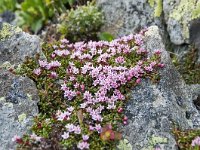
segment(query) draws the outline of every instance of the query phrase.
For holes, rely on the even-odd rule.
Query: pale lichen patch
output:
[[[163,1],[161,0],[148,0],[149,5],[152,7],[154,7],[154,17],[160,17],[162,13],[163,9]]]
[[[177,6],[173,9],[172,13],[170,13],[169,17],[174,19],[178,21],[181,25],[182,23],[183,29],[183,35],[185,38],[189,38],[189,30],[188,25],[189,27],[189,22],[200,17],[200,1],[192,0],[181,0]]]
[[[24,113],[23,113],[18,116],[18,120],[21,124],[26,118],[26,114]]]
[[[7,23],[3,23],[2,25],[2,29],[0,31],[0,40],[4,40],[5,38],[9,38],[10,37],[14,34],[18,33],[22,31],[19,27],[15,27],[11,25],[10,25]]]

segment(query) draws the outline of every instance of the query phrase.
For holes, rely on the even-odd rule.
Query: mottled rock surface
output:
[[[123,128],[125,134],[125,138],[129,141],[132,146],[132,150],[147,150],[159,147],[163,150],[178,150],[173,134],[171,132],[174,126],[174,124],[178,126],[183,129],[188,129],[200,127],[200,115],[193,103],[193,101],[197,95],[198,90],[187,86],[183,80],[180,75],[176,70],[172,63],[168,53],[166,51],[157,27],[155,26],[149,28],[149,30],[145,35],[146,47],[150,53],[157,49],[162,49],[162,61],[166,66],[160,70],[161,79],[158,84],[152,82],[148,80],[143,80],[141,85],[137,87],[132,90],[132,97],[129,101],[127,105],[127,109],[126,113],[129,118],[129,124]]]
[[[145,27],[152,25],[156,25],[160,27],[160,28],[164,28],[160,18],[156,17],[154,17],[154,8],[152,7],[148,4],[148,0],[101,0],[97,0],[97,5],[101,8],[105,15],[106,23],[102,30],[107,31],[111,33],[116,36],[121,36],[136,32]]]
[[[200,1],[192,0],[164,0],[163,3],[163,9],[168,31],[170,36],[171,41],[175,44],[179,45],[185,43],[189,43],[189,30],[190,22],[195,19],[200,18]]]
[[[40,49],[40,42],[38,37],[30,35],[26,33],[22,32],[22,30],[16,27],[12,26],[8,24],[0,24],[0,88],[0,133],[0,150],[11,150],[15,149],[16,143],[11,141],[15,134],[16,135],[21,136],[28,132],[33,123],[33,117],[38,114],[38,108],[37,103],[39,100],[39,98],[35,84],[31,79],[13,74],[7,70],[8,68],[19,65],[23,62],[26,56],[33,56],[37,53],[42,53]]]
[[[31,35],[22,31],[21,29],[10,25],[5,23],[0,23],[0,64],[2,64],[5,62],[9,62],[12,64],[18,65],[22,63],[23,63],[24,60],[26,56],[31,56],[33,57],[36,53],[40,53],[41,55],[40,40],[37,35]]]
[[[32,124],[33,118],[38,112],[37,101],[38,103],[39,98],[37,94],[37,90],[35,85],[32,80],[26,77],[22,77],[14,75],[7,71],[3,69],[0,69],[0,88],[1,86],[0,93],[0,146],[0,150],[4,150],[13,149],[15,144],[11,140],[14,135],[18,135],[21,136],[28,131]]]

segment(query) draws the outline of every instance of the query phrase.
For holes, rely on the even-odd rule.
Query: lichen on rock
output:
[[[200,1],[192,0],[179,0],[181,1],[174,0],[176,1],[172,1],[168,2],[169,1],[164,2],[164,11],[166,15],[165,16],[166,22],[167,20],[168,32],[170,33],[171,41],[174,43],[179,45],[185,43],[189,43],[189,25],[191,21],[200,17]],[[179,30],[176,28],[180,28]],[[179,37],[179,38],[177,37],[178,35]],[[178,32],[180,33],[177,33]],[[176,34],[173,34],[174,33]]]
[[[3,40],[13,35],[14,34],[15,34],[23,31],[18,27],[15,27],[7,23],[0,23],[0,30],[1,28],[0,33],[0,40]]]
[[[156,17],[160,17],[162,13],[163,9],[163,0],[148,0],[149,5],[152,7],[154,7],[154,16]]]

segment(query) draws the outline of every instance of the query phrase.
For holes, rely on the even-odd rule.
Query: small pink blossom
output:
[[[146,53],[147,52],[144,48],[140,48],[136,50],[136,53],[139,54]]]
[[[155,50],[154,53],[154,54],[159,55],[161,54],[161,50],[157,49],[159,50]]]
[[[125,61],[123,57],[121,56],[120,56],[116,58],[115,61],[117,63],[123,64]]]
[[[50,77],[53,78],[57,78],[58,76],[56,72],[51,72]]]
[[[95,127],[94,127],[90,125],[89,124],[89,129],[90,131],[94,131],[95,129]]]
[[[82,150],[85,149],[89,149],[89,144],[88,143],[84,141],[85,142],[79,142],[77,146],[78,148]]]
[[[200,146],[200,137],[198,135],[196,138],[192,140],[192,144],[190,144],[194,147],[195,146]]]
[[[61,135],[63,139],[68,139],[69,137],[69,132],[65,132],[63,133],[65,134]]]
[[[153,150],[160,150],[162,149],[158,146],[155,146],[157,147]]]
[[[97,133],[101,133],[102,128],[100,124],[95,124],[95,129],[99,132]]]
[[[86,90],[85,89],[85,85],[83,84],[80,85],[82,91]]]
[[[76,134],[80,134],[81,132],[81,128],[79,126],[75,126],[74,129],[74,133]]]
[[[162,68],[166,65],[164,64],[162,64],[160,63],[159,62],[158,67]]]
[[[87,135],[82,135],[82,139],[85,141],[87,141],[89,138],[89,136]]]
[[[66,39],[62,39],[61,42],[61,43],[68,44],[70,42]]]
[[[33,73],[38,76],[41,74],[41,69],[39,68],[35,69],[34,68]]]
[[[74,109],[75,108],[71,106],[66,109],[71,112],[74,110]]]
[[[13,143],[14,142],[16,142],[16,141],[21,139],[21,137],[20,137],[16,135],[12,138]]]
[[[73,124],[68,124],[64,127],[66,127],[68,132],[73,132],[75,127]]]
[[[45,61],[39,60],[39,63],[40,67],[45,68],[46,67],[48,63]]]
[[[53,54],[52,52],[51,57],[53,60],[56,56],[56,54],[54,53]]]
[[[57,61],[52,61],[45,67],[49,70],[53,68],[56,68],[61,66],[61,63]]]
[[[63,121],[65,119],[70,119],[68,118],[71,114],[71,112],[70,112],[64,111],[66,112],[58,112],[57,114],[57,118],[59,121]]]
[[[136,81],[137,84],[141,83],[141,78],[138,78]]]
[[[37,136],[34,132],[31,136],[30,134],[30,138],[37,141],[41,141],[41,138],[43,137]]]

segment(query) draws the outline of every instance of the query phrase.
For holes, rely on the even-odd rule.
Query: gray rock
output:
[[[4,63],[5,62],[9,62],[12,64],[18,65],[22,63],[25,59],[26,56],[34,57],[33,56],[38,53],[42,55],[41,51],[40,42],[40,38],[39,40],[38,36],[32,35],[27,34],[29,33],[22,32],[22,31],[20,28],[12,26],[6,23],[0,23],[0,65]]]
[[[37,53],[42,54],[40,46],[40,41],[38,37],[30,35],[24,32],[19,28],[10,25],[5,23],[0,23],[0,88],[0,134],[0,150],[10,150],[15,149],[15,144],[11,139],[16,135],[21,136],[26,133],[30,133],[30,128],[33,124],[33,117],[38,114],[38,109],[37,102],[39,101],[39,97],[37,91],[37,89],[33,81],[27,77],[17,76],[6,70],[9,68],[12,68],[16,66],[20,66],[23,62],[26,56],[33,57]]]
[[[197,64],[199,64],[200,66],[200,29],[199,31],[200,23],[200,18],[192,21],[191,20],[190,27],[190,33],[189,31],[190,35],[190,43],[193,44],[198,51],[198,57]]]
[[[163,24],[161,19],[157,17],[154,17],[154,8],[152,7],[148,4],[148,0],[101,0],[97,0],[97,5],[101,8],[105,15],[105,17],[106,23],[102,29],[103,31],[108,32],[112,34],[117,37],[125,35],[139,31],[142,28],[152,25],[156,25],[160,27],[160,28],[164,28]]]
[[[199,1],[181,0],[164,0],[163,3],[163,9],[164,13],[165,21],[167,25],[167,29],[170,36],[171,42],[172,42],[177,45],[180,45],[185,43],[189,43],[189,34],[190,22],[195,19],[200,18],[200,13],[199,11],[200,5]]]
[[[28,132],[33,122],[33,117],[37,115],[38,114],[38,110],[37,103],[39,100],[36,87],[32,80],[26,77],[22,77],[14,75],[11,73],[3,69],[0,69],[0,88],[1,86],[0,93],[0,146],[0,150],[3,150],[14,149],[15,145],[15,144],[11,139],[16,135],[22,136],[24,133]]]
[[[162,50],[161,60],[165,65],[164,69],[160,69],[160,73],[161,79],[158,84],[153,83],[148,80],[143,80],[141,85],[137,87],[132,90],[132,97],[129,101],[126,107],[126,114],[129,118],[129,125],[122,127],[125,134],[125,138],[129,141],[132,146],[132,150],[142,150],[152,149],[159,146],[163,150],[178,150],[173,134],[171,133],[174,125],[176,125],[183,129],[190,129],[200,127],[200,115],[193,103],[193,101],[196,95],[197,90],[193,90],[188,88],[178,72],[176,70],[171,61],[169,55],[166,50],[160,35],[159,34],[158,27],[152,26],[145,34],[145,44],[147,49],[151,54],[154,50],[158,49]]]

